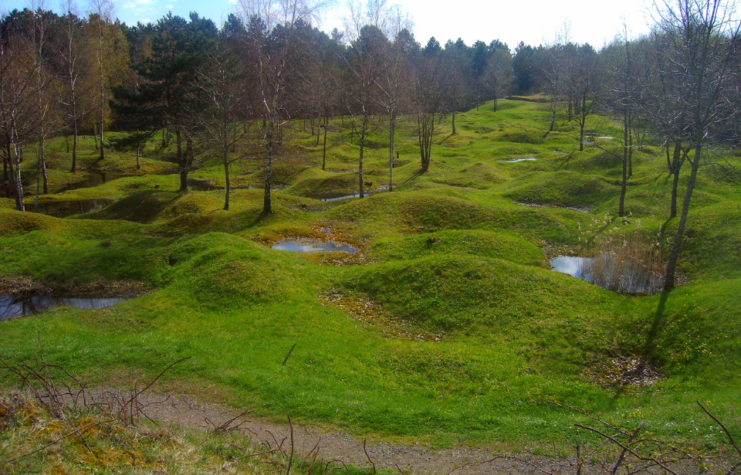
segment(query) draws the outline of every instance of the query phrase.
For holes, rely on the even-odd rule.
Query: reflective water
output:
[[[531,157],[529,158],[522,158],[510,160],[505,160],[506,163],[514,163],[526,161],[537,161],[537,158]]]
[[[274,249],[295,252],[303,252],[307,253],[320,252],[344,252],[352,254],[358,253],[359,249],[353,247],[347,244],[331,242],[318,242],[306,241],[295,239],[289,239],[274,244],[270,247]]]
[[[211,191],[219,189],[223,189],[223,187],[217,186],[214,180],[204,180],[200,179],[188,178],[187,180],[188,188],[195,191]]]
[[[648,271],[647,266],[641,263],[623,259],[619,259],[614,255],[607,253],[591,258],[560,256],[551,260],[552,269],[558,272],[565,273],[605,289],[627,294],[642,295],[659,293],[663,287],[663,275]]]
[[[52,308],[63,306],[69,306],[81,309],[97,309],[106,308],[130,300],[130,298],[120,297],[93,298],[55,297],[32,297],[23,299],[6,296],[0,296],[0,322],[13,318],[41,313]]]
[[[126,176],[122,173],[106,171],[89,171],[86,178],[80,181],[70,183],[58,191],[61,192],[83,188],[95,187],[117,179]]]
[[[309,195],[306,197],[322,201],[328,202],[330,201],[334,201],[352,198],[358,198],[360,195],[356,193],[336,192],[338,193],[329,193],[315,194]],[[365,193],[364,196],[367,197],[372,196],[372,193]]]
[[[85,200],[79,200],[44,202],[39,203],[38,213],[40,213],[62,218],[79,214],[88,214],[102,209],[114,202],[112,199],[89,199]],[[26,203],[26,210],[35,212],[35,205],[32,201]]]
[[[579,278],[583,278],[585,265],[592,259],[589,258],[564,256],[560,256],[551,260],[552,270],[570,275]]]

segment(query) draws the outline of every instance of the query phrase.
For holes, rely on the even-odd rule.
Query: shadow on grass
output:
[[[656,345],[655,343],[659,333],[665,321],[665,310],[667,301],[672,290],[664,290],[661,294],[659,304],[647,336],[643,351],[644,358],[649,361],[656,362]]]

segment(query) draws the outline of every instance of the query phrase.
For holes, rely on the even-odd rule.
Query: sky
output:
[[[415,38],[424,45],[432,35],[442,44],[449,40],[463,39],[469,45],[479,40],[489,43],[496,38],[513,48],[521,41],[533,45],[552,43],[567,24],[570,40],[580,43],[589,43],[598,49],[622,32],[624,20],[632,37],[648,32],[651,0],[415,0],[388,0],[389,4],[397,4],[413,19]],[[193,10],[220,25],[228,14],[235,11],[237,0],[115,0],[115,16],[128,24],[154,22],[169,11],[176,15],[186,17]],[[344,0],[338,0],[338,6],[326,12],[320,27],[329,33],[335,27],[343,31]],[[0,0],[0,13],[29,6],[30,0]],[[46,2],[48,8],[59,11],[60,0],[33,0]],[[87,0],[77,0],[80,12],[85,12]]]

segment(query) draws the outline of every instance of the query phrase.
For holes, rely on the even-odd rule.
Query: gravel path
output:
[[[369,443],[367,447],[368,454],[378,468],[385,468],[397,471],[401,470],[406,474],[445,474],[452,473],[458,475],[483,474],[515,474],[544,473],[534,468],[513,460],[497,460],[486,464],[492,457],[491,453],[481,449],[466,447],[438,450],[432,450],[420,444],[409,445],[387,442]],[[325,460],[340,460],[347,464],[370,467],[363,446],[363,440],[347,433],[294,423],[294,444],[297,455],[307,455],[319,444],[319,457]],[[218,425],[236,416],[240,411],[213,404],[205,404],[187,396],[171,396],[165,403],[147,405],[146,413],[150,418],[168,423],[176,423],[184,427],[208,430],[213,428],[206,419]],[[240,427],[251,434],[255,445],[269,443],[271,447],[276,447],[276,441],[286,440],[284,448],[290,447],[290,427],[288,423],[283,424],[255,418],[247,417],[248,422]],[[554,474],[565,473],[553,465],[569,465],[566,461],[543,459],[540,463],[545,463]],[[148,394],[140,398],[145,405],[166,399],[162,395]]]

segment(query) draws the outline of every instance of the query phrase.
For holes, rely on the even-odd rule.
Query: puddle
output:
[[[326,172],[331,173],[343,174],[346,173],[358,173],[359,169],[338,170],[331,170],[327,169]]]
[[[578,257],[560,256],[551,260],[552,270],[570,275],[577,278],[583,278],[585,266],[586,263],[591,260],[590,258]]]
[[[559,154],[567,154],[568,152],[557,149],[554,149],[553,152]]]
[[[194,179],[188,178],[188,185],[190,190],[197,191],[204,191],[225,190],[226,186],[221,186],[216,184],[215,180],[210,180]],[[241,190],[264,189],[264,185],[231,185],[229,190]],[[271,185],[271,191],[279,191],[288,187],[288,185]]]
[[[68,306],[81,309],[100,309],[109,307],[132,299],[131,298],[121,297],[93,298],[77,298],[71,297],[67,298],[53,297],[33,297],[22,299],[6,296],[0,296],[0,321],[5,321],[13,318],[37,314],[56,307],[64,306]]]
[[[531,157],[529,158],[524,158],[509,160],[504,160],[505,163],[514,163],[526,161],[537,161],[537,158]]]
[[[608,136],[600,136],[595,138],[605,140],[614,140],[614,137]]]
[[[326,202],[360,197],[359,193],[329,193],[315,194],[309,195],[306,197],[313,199]],[[373,195],[370,193],[365,193],[364,196],[369,197]]]
[[[324,252],[343,252],[353,254],[359,253],[359,249],[353,247],[347,244],[331,242],[319,242],[305,241],[294,239],[289,239],[274,244],[270,247],[274,249],[286,251],[311,253]]]
[[[645,265],[628,261],[620,261],[612,254],[601,254],[593,258],[560,256],[551,260],[552,270],[570,275],[602,288],[626,294],[649,295],[660,292],[663,287],[663,279],[662,275],[646,272]]]
[[[38,212],[44,214],[60,218],[81,214],[88,214],[102,209],[114,202],[112,199],[89,199],[85,200],[64,201],[42,202],[39,203]],[[27,211],[35,212],[35,206],[33,201],[26,203]]]
[[[199,179],[189,178],[187,179],[188,189],[196,191],[211,191],[221,189],[225,188],[217,186],[215,180],[205,180]]]
[[[96,187],[109,182],[123,177],[127,175],[118,172],[102,171],[88,171],[88,177],[81,181],[70,183],[58,191],[62,192],[84,188]]]
[[[565,209],[587,213],[591,212],[591,209],[588,208],[563,206],[554,206],[545,204],[531,203],[519,202],[515,202],[515,204],[523,206],[531,207],[546,208],[561,209]]]

